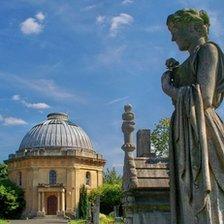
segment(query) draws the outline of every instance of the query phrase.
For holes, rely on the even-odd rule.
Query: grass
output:
[[[76,220],[71,220],[70,219],[69,224],[84,224],[87,222],[84,220],[78,219]],[[0,224],[1,224],[1,223],[0,222]]]
[[[100,214],[100,224],[114,224],[114,218],[110,216],[107,216],[103,214]]]
[[[114,218],[111,216],[107,216],[103,214],[100,214],[100,224],[114,224],[115,222]],[[86,224],[86,221],[84,220],[78,219],[76,220],[71,220],[70,219],[69,224]],[[122,224],[125,222],[120,222],[120,224]]]
[[[0,224],[8,224],[9,222],[5,220],[1,220],[0,218]]]

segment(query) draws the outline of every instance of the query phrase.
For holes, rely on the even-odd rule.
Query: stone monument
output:
[[[172,99],[175,109],[171,118],[169,162],[170,168],[171,223],[174,224],[222,224],[224,221],[224,129],[222,121],[215,111],[222,102],[224,91],[224,56],[221,50],[217,44],[208,40],[208,35],[210,23],[209,18],[206,12],[192,9],[184,9],[176,12],[168,17],[167,21],[167,25],[172,37],[172,41],[175,41],[181,51],[188,51],[189,57],[181,64],[174,60],[169,59],[166,64],[169,70],[164,73],[162,77],[162,87],[164,92]]]
[[[125,153],[124,161],[123,180],[124,197],[123,202],[126,220],[126,224],[170,224],[169,195],[168,172],[167,163],[156,160],[152,153],[150,151],[150,130],[146,129],[139,130],[137,133],[137,157],[134,157],[133,153],[135,150],[135,145],[132,133],[134,130],[134,114],[131,105],[126,105],[124,108],[124,112],[122,116],[123,121],[122,128],[124,135],[124,143],[122,147]]]

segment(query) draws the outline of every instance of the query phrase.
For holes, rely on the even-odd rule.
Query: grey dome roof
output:
[[[45,148],[68,147],[72,149],[88,149],[93,150],[93,148],[90,139],[86,133],[81,128],[69,121],[68,115],[64,113],[52,113],[47,116],[47,120],[33,127],[24,137],[20,145],[19,150],[30,149],[41,148]]]

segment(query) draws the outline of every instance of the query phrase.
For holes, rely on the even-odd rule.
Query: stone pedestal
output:
[[[136,190],[132,192],[126,192],[126,194],[124,198],[124,204],[126,219],[126,224],[147,224],[151,223],[156,224],[171,224],[170,215],[169,194],[169,190],[145,190],[141,189],[143,190]]]

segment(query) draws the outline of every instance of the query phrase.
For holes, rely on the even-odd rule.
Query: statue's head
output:
[[[176,42],[180,50],[185,51],[189,49],[191,42],[201,38],[208,39],[209,27],[210,25],[209,18],[206,12],[202,10],[200,11],[193,9],[181,9],[183,10],[179,10],[173,14],[169,15],[167,19],[167,25],[172,35],[172,41]]]

